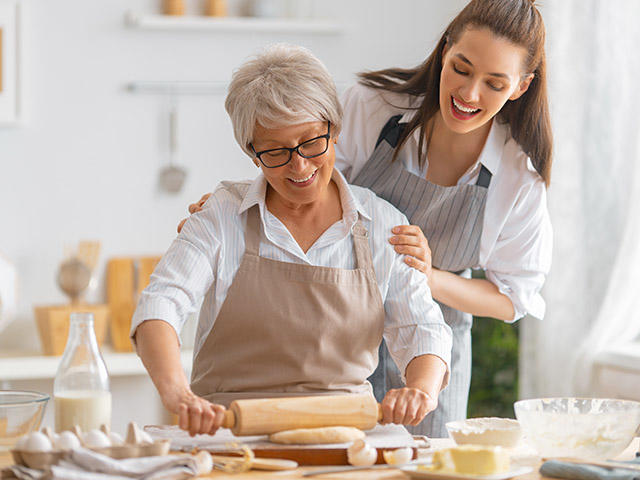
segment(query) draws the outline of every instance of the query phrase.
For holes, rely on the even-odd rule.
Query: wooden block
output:
[[[110,328],[112,344],[115,350],[119,352],[129,352],[133,351],[133,346],[130,339],[129,334],[131,326],[131,320],[135,307],[132,302],[129,304],[120,304],[119,306],[111,308]]]
[[[227,9],[226,0],[206,0],[205,7],[205,15],[208,16],[219,17],[223,17],[227,15]]]
[[[107,305],[96,304],[92,305],[88,304],[80,304],[76,305],[61,305],[35,306],[34,309],[35,316],[44,355],[53,355],[58,356],[63,354],[66,345],[69,329],[70,318],[71,313],[80,312],[92,313],[94,317],[94,330],[96,334],[96,338],[99,346],[103,343],[106,334],[109,309]]]
[[[163,5],[163,13],[166,15],[178,15],[176,16],[184,15],[185,11],[185,5],[184,0],[164,0]]]
[[[131,256],[126,258],[116,258],[110,259],[107,265],[107,303],[111,306],[117,306],[121,304],[127,304],[132,302],[134,291],[134,268],[133,264],[134,260]]]
[[[136,301],[140,294],[149,283],[151,274],[152,274],[161,257],[155,256],[153,257],[142,257],[138,259],[137,279],[136,292]]]
[[[161,257],[157,256],[147,257],[123,257],[110,259],[107,266],[107,300],[111,311],[110,327],[112,343],[116,351],[125,352],[134,351],[129,335],[131,326],[131,320],[140,294],[148,284],[151,274]]]

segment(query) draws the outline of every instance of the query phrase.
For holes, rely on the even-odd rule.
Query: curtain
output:
[[[547,29],[547,50],[549,87],[554,135],[554,163],[552,181],[548,193],[550,214],[554,228],[554,251],[552,268],[542,292],[548,306],[544,321],[526,318],[521,322],[520,393],[521,398],[558,395],[589,394],[592,361],[597,353],[613,342],[628,342],[640,335],[640,292],[635,291],[640,285],[640,215],[635,209],[640,203],[640,150],[637,137],[640,132],[640,32],[635,24],[640,16],[640,3],[636,0],[555,0],[545,4],[543,12]]]

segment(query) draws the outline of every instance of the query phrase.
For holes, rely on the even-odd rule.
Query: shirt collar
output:
[[[343,212],[343,219],[347,225],[352,225],[356,221],[359,213],[368,220],[371,220],[371,216],[359,200],[355,197],[351,188],[344,177],[341,172],[334,168],[332,175],[332,179],[336,184],[338,188]],[[257,204],[264,219],[264,210],[266,207],[266,202],[267,180],[261,172],[250,185],[239,207],[239,213],[242,213]]]
[[[489,133],[477,162],[469,170],[475,170],[481,164],[485,166],[493,175],[498,171],[503,149],[508,137],[508,125],[500,123],[494,116]],[[398,123],[408,123],[416,114],[416,110],[408,110],[402,116]],[[418,128],[415,132],[419,132]]]
[[[491,128],[477,162],[483,164],[493,175],[498,171],[507,137],[508,125],[500,123],[498,119],[494,117]]]

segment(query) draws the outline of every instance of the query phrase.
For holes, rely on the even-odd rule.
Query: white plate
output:
[[[533,471],[533,467],[523,467],[513,468],[506,472],[489,475],[475,475],[452,473],[447,473],[424,470],[419,470],[417,465],[411,465],[400,469],[412,479],[452,480],[505,480],[514,477],[527,474]]]

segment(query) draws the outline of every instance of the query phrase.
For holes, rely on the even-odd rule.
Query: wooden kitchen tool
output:
[[[223,17],[227,15],[227,9],[226,0],[205,0],[205,15],[215,17]]]
[[[94,329],[98,345],[101,346],[106,335],[109,309],[106,305],[96,304],[78,304],[74,305],[57,305],[35,306],[34,313],[42,347],[43,354],[48,355],[61,356],[66,345],[69,329],[69,318],[72,312],[84,312],[93,314],[94,320]]]
[[[84,240],[79,242],[78,246],[75,250],[68,249],[65,255],[65,259],[60,265],[57,276],[58,285],[69,298],[71,304],[63,305],[46,305],[34,306],[34,313],[44,355],[62,355],[67,341],[69,326],[70,313],[83,312],[94,314],[94,328],[98,345],[101,345],[105,336],[109,310],[107,306],[102,304],[88,304],[82,301],[83,296],[89,286],[98,262],[101,245],[99,241]]]
[[[322,396],[235,400],[231,403],[229,409],[225,413],[223,427],[231,429],[234,435],[246,435],[269,434],[291,429],[336,426],[350,426],[365,430],[373,428],[382,417],[381,407],[372,395],[346,395]]]
[[[139,295],[148,284],[151,275],[160,258],[159,256],[147,256],[145,257],[122,257],[109,259],[107,266],[107,299],[110,311],[110,324],[111,336],[114,349],[119,352],[134,351],[129,337],[131,321]]]

